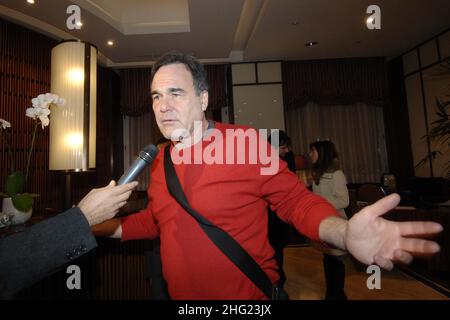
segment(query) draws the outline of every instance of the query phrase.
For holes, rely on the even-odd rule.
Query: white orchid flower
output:
[[[63,98],[58,98],[56,104],[57,105],[61,107],[65,106],[66,102],[67,101]]]
[[[34,108],[48,108],[50,101],[47,100],[44,94],[42,94],[37,97],[33,99],[32,100],[32,104]]]
[[[41,122],[42,128],[43,130],[45,126],[48,126],[50,121],[48,117],[41,116],[40,118],[39,116],[39,118]]]
[[[45,126],[48,126],[50,121],[48,117],[51,112],[49,107],[52,105],[61,106],[61,107],[65,105],[66,101],[65,99],[61,98],[57,95],[50,93],[41,94],[31,100],[33,107],[26,109],[26,116],[31,118],[35,120],[39,119],[41,123],[43,130]]]
[[[34,108],[48,108],[53,104],[59,106],[64,106],[65,104],[65,99],[61,98],[57,95],[51,93],[47,93],[45,94],[41,94],[37,97],[32,99],[32,104]]]
[[[51,103],[56,103],[59,97],[57,95],[49,93],[46,93],[45,96],[46,101],[49,101]]]
[[[41,102],[42,100],[42,104],[38,107],[43,108],[49,108],[50,104],[53,103],[53,95],[49,93],[44,94],[46,95],[42,95]]]
[[[35,98],[34,98],[30,101],[32,101],[32,106],[36,108],[40,106],[40,101],[37,97]]]
[[[5,129],[11,127],[11,124],[7,121],[3,119],[0,118],[0,125],[2,129]]]
[[[36,119],[36,109],[37,111],[38,107],[33,107],[31,108],[27,108],[26,111],[26,116],[31,118]]]
[[[44,127],[49,125],[49,121],[48,116],[51,112],[50,109],[46,108],[41,108],[37,107],[39,108],[30,108],[26,109],[26,116],[35,119],[39,119],[41,122],[43,130],[44,128]]]

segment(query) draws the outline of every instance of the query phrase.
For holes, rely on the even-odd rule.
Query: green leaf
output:
[[[11,197],[21,192],[23,188],[24,184],[25,178],[23,173],[19,171],[13,173],[6,178],[5,186],[5,190],[7,194]]]
[[[17,194],[12,197],[12,201],[15,208],[20,211],[26,212],[32,208],[34,201],[33,197],[30,196],[26,194]]]
[[[416,164],[415,167],[416,168],[426,163],[435,159],[438,155],[442,155],[442,152],[438,150],[434,150],[429,153]]]

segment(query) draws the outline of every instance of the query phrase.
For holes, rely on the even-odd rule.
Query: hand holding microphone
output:
[[[158,148],[151,144],[144,148],[134,162],[122,176],[119,180],[117,184],[112,180],[109,185],[103,188],[90,190],[92,191],[82,199],[78,205],[91,226],[99,224],[114,217],[121,207],[125,206],[127,199],[130,197],[132,190],[139,184],[135,181],[138,176],[147,166],[151,164],[158,152]]]
[[[106,187],[93,189],[82,199],[78,205],[79,208],[87,219],[90,226],[96,225],[112,218],[118,213],[119,209],[125,205],[127,200],[130,196],[132,191],[138,184],[136,181],[126,184],[117,187],[115,181],[111,181]]]

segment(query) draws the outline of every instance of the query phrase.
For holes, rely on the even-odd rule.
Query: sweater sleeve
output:
[[[333,191],[332,198],[328,199],[333,206],[338,210],[345,209],[349,204],[349,197],[346,178],[344,174],[341,170],[338,170],[333,173]]]
[[[14,293],[33,284],[57,271],[67,264],[96,247],[97,243],[91,232],[88,222],[77,206],[67,211],[25,229],[21,232],[15,233],[0,239],[0,299],[11,298]]]
[[[134,240],[143,239],[153,239],[159,237],[159,231],[153,218],[151,211],[150,204],[149,204],[146,209],[140,211],[140,212],[132,214],[121,219],[122,235],[122,241]]]
[[[280,219],[294,226],[298,231],[314,241],[321,241],[319,237],[319,226],[322,220],[330,216],[341,216],[331,204],[321,197],[314,194],[308,190],[304,184],[300,182],[297,176],[288,170],[287,166],[284,162],[280,161],[280,167],[278,172],[274,175],[262,176],[263,182],[261,188],[262,195],[267,199],[272,210],[276,212]]]

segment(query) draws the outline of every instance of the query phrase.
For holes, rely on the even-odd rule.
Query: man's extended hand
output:
[[[120,208],[126,204],[126,200],[130,197],[132,190],[139,184],[135,181],[124,185],[116,186],[116,181],[112,181],[105,187],[91,190],[80,202],[78,206],[85,216],[91,226],[112,218],[116,215]]]
[[[410,263],[415,255],[430,255],[438,252],[440,248],[436,242],[420,239],[440,232],[444,229],[440,224],[433,222],[395,222],[384,219],[381,216],[398,205],[400,198],[397,194],[392,194],[363,209],[352,217],[348,222],[345,234],[345,245],[348,251],[358,260],[368,265],[376,264],[385,269],[391,270],[394,262]]]

